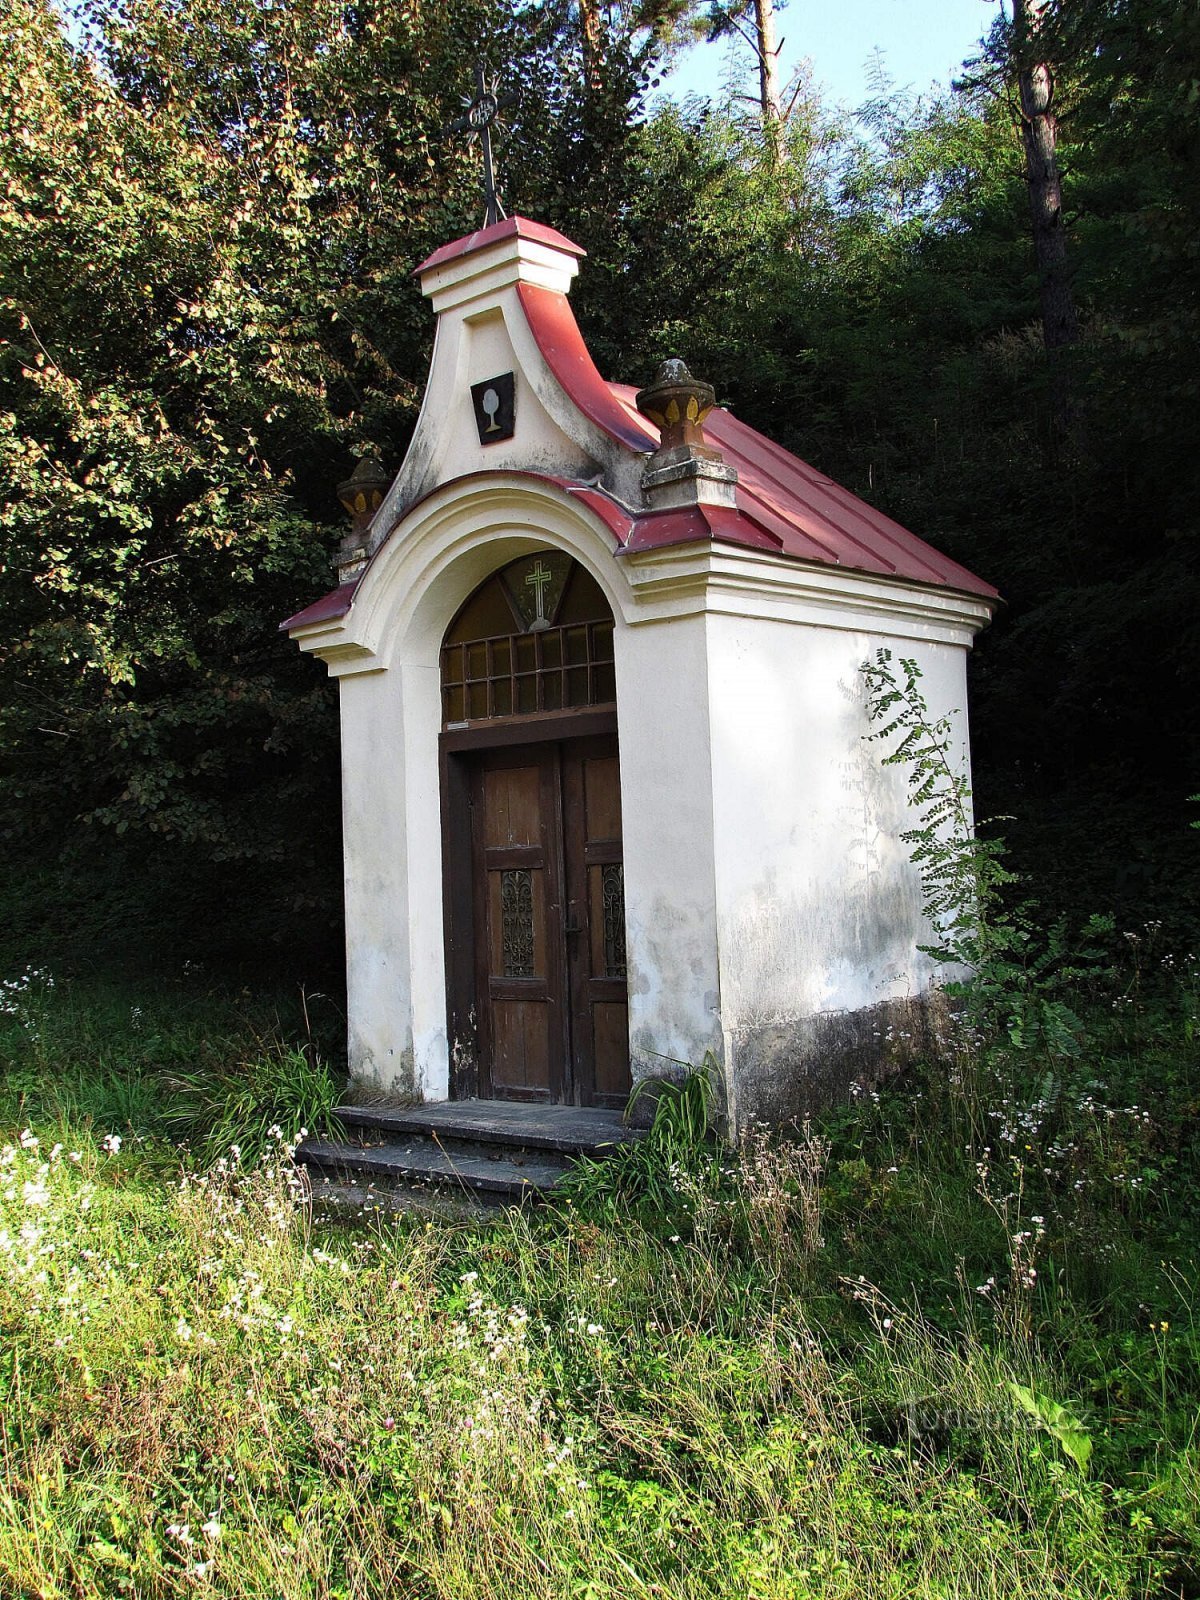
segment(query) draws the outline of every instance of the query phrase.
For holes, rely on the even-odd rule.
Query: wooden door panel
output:
[[[464,904],[456,874],[469,872],[473,954],[466,955],[467,995],[455,1004],[478,1069],[476,1092],[484,1096],[623,1106],[630,1087],[628,1051],[619,769],[615,736],[602,736],[489,750],[470,757],[457,802],[469,813],[470,847],[448,852],[448,905]]]
[[[551,1008],[544,1002],[494,1000],[491,1005],[492,1025],[492,1050],[491,1073],[493,1089],[542,1093],[551,1086],[551,1043],[549,1035]]]
[[[623,1106],[630,1092],[630,1074],[627,1003],[623,999],[613,1003],[597,1003],[592,1006],[594,1053],[594,1087],[596,1099],[611,1100]]]
[[[531,751],[494,752],[479,760],[474,788],[475,840],[472,855],[475,880],[476,980],[480,1066],[479,1092],[485,1096],[557,1099],[564,1093],[567,1063],[562,969],[561,816],[557,751],[550,746]]]
[[[484,777],[484,844],[487,849],[521,846],[543,847],[543,762],[534,764],[486,770]]]
[[[619,767],[617,755],[588,758],[584,763],[585,837],[588,843],[621,839],[621,825]]]
[[[564,754],[564,812],[568,926],[580,930],[567,946],[570,983],[573,1063],[581,1102],[623,1106],[630,1090],[619,766],[615,742],[612,738],[581,743]]]

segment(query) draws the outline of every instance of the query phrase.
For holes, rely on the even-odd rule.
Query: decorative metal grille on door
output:
[[[601,867],[602,891],[604,964],[606,977],[624,979],[626,975],[626,945],[623,888],[623,865],[618,862]]]
[[[534,976],[534,947],[535,939],[532,882],[532,872],[524,869],[510,869],[501,871],[501,941],[504,977],[523,978]]]

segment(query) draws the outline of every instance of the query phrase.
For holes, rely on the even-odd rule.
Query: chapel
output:
[[[355,522],[338,558],[338,586],[282,626],[339,681],[350,1072],[360,1095],[398,1103],[477,1101],[624,1109],[635,1084],[710,1063],[727,1131],[791,1119],[884,1065],[897,1037],[919,1033],[935,982],[918,878],[900,834],[912,825],[903,770],[884,766],[869,731],[862,663],[882,646],[917,661],[933,714],[953,713],[967,762],[966,661],[998,600],[992,587],[716,404],[713,390],[673,360],[632,387],[602,379],[585,346],[567,298],[584,252],[555,230],[515,215],[438,248],[416,273],[437,322],[431,369],[413,441],[393,481],[367,460],[341,490]]]

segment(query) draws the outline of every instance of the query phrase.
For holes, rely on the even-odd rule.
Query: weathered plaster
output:
[[[368,548],[372,553],[387,540],[412,506],[439,483],[476,471],[534,470],[583,480],[601,478],[621,499],[637,497],[643,460],[620,447],[567,399],[536,343],[519,300],[518,284],[530,283],[565,294],[579,266],[575,259],[526,240],[511,239],[422,274],[422,290],[431,298],[438,317],[430,374],[414,434],[402,468],[373,521]],[[512,439],[481,445],[468,395],[472,384],[511,370],[515,374],[516,431]]]
[[[785,1023],[743,1027],[734,1032],[730,1042],[737,1087],[737,1126],[743,1131],[758,1121],[778,1125],[798,1121],[872,1083],[890,1071],[934,1048],[944,1026],[944,999],[935,991],[908,998],[889,999],[855,1011],[823,1011]]]
[[[444,486],[420,504],[371,564],[349,617],[314,628],[312,642],[341,679],[351,1060],[354,1076],[382,1091],[437,1099],[450,1093],[442,921],[438,658],[443,632],[463,600],[487,574],[517,554],[548,545],[568,550],[595,575],[613,605],[624,819],[631,1056],[635,1081],[711,1055],[721,1068],[730,1118],[744,1122],[741,1059],[750,1042],[822,1026],[819,1021],[917,995],[929,984],[929,963],[920,953],[919,887],[898,835],[909,823],[901,771],[883,767],[863,736],[868,731],[860,664],[881,642],[919,657],[934,710],[965,705],[964,653],[956,619],[925,618],[920,629],[942,639],[786,621],[775,607],[764,612],[740,565],[732,582],[720,561],[703,564],[682,582],[655,583],[648,565],[613,560],[610,534],[581,502],[542,481],[500,476]],[[881,602],[855,620],[890,627],[898,613]],[[907,589],[896,601],[907,629],[920,599]],[[748,1103],[766,1103],[757,1077]]]
[[[697,616],[620,629],[617,656],[631,1055],[635,1081],[664,1069],[673,1059],[697,1063],[711,1050],[720,1059],[723,1048],[719,1014],[711,766],[709,757],[705,618]]]
[[[934,976],[931,960],[918,949],[931,932],[922,923],[920,882],[899,834],[912,824],[902,769],[882,766],[879,749],[867,742],[866,689],[858,666],[882,643],[918,659],[933,714],[965,706],[965,651],[959,647],[723,615],[709,621],[709,682],[721,1009],[731,1114],[735,1126],[771,1099],[764,1061],[775,1059],[780,1101],[806,1096],[795,1076],[811,1069],[814,1038],[844,1041],[883,1004],[907,1003],[927,990]],[[860,1057],[874,1034],[869,1027],[850,1053]]]

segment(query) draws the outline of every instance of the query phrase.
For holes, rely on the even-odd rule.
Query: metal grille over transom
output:
[[[440,658],[444,724],[451,727],[475,721],[615,703],[613,618],[603,594],[593,577],[563,552],[547,550],[517,559],[486,580],[463,605],[447,632]]]

